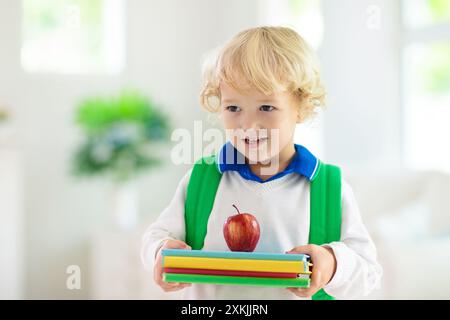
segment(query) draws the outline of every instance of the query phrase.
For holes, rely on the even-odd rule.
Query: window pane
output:
[[[293,17],[293,24],[296,28],[296,29],[305,39],[312,47],[316,49],[320,47],[323,39],[323,21],[321,9],[321,4],[320,0],[289,0],[291,12]]]
[[[450,129],[448,122],[450,118],[450,58],[450,42],[443,43],[419,44],[410,45],[405,51],[405,117],[406,121],[405,126],[406,158],[410,167],[420,169],[436,169],[450,172],[450,149],[449,145]]]
[[[32,72],[80,73],[116,73],[121,71],[124,65],[124,0],[23,0],[22,41],[21,61],[25,70]]]
[[[294,29],[315,49],[319,48],[323,39],[323,18],[320,0],[262,0],[260,3],[262,11],[262,24],[273,25],[280,25],[290,27]]]
[[[446,22],[450,22],[450,0],[403,0],[403,8],[405,25],[412,28],[423,27],[429,25],[441,23]]]

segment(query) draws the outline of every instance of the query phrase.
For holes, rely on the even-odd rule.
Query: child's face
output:
[[[287,148],[292,148],[294,131],[297,123],[298,115],[298,109],[294,105],[294,100],[292,95],[286,92],[277,92],[270,96],[265,95],[254,88],[241,94],[230,86],[223,82],[220,84],[221,98],[221,104],[220,113],[223,120],[224,126],[228,133],[231,130],[233,134],[229,138],[236,149],[244,155],[248,159],[254,163],[266,162],[276,156],[282,156],[283,152]]]

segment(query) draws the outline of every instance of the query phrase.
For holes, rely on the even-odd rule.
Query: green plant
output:
[[[423,75],[423,87],[429,92],[435,94],[447,94],[450,90],[450,43],[442,42],[444,43],[434,43],[430,45],[426,53],[421,70]]]
[[[0,123],[2,122],[6,122],[6,121],[8,118],[8,111],[7,113],[6,109],[2,109],[0,106]]]
[[[450,5],[448,1],[449,0],[428,0],[428,5],[433,21],[444,21],[449,19],[450,15]]]
[[[124,91],[117,97],[97,97],[89,98],[80,103],[76,111],[76,122],[82,130],[85,136],[83,142],[76,151],[73,160],[73,171],[76,176],[94,176],[102,174],[110,174],[115,181],[125,181],[135,176],[142,170],[159,165],[161,161],[152,149],[154,143],[168,140],[170,123],[168,116],[158,110],[157,106],[147,98],[133,91]]]

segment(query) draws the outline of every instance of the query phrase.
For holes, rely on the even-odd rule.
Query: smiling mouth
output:
[[[250,147],[256,147],[263,143],[268,139],[266,138],[261,138],[255,139],[245,138],[244,140],[245,144],[249,146]]]

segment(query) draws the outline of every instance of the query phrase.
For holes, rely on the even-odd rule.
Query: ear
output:
[[[292,105],[295,109],[296,121],[296,123],[301,123],[303,119],[300,111],[301,99],[299,94],[298,93],[294,93],[291,97],[291,101]]]

